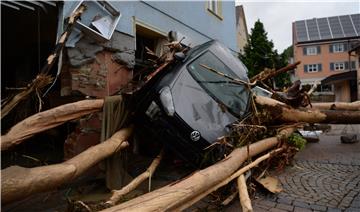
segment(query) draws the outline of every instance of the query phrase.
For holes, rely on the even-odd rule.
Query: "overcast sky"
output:
[[[264,25],[265,29],[268,33],[268,39],[273,40],[275,48],[280,54],[286,48],[292,44],[292,22],[299,20],[324,17],[349,14],[360,13],[360,1],[347,1],[343,0],[333,1],[281,1],[265,1],[251,0],[253,1],[245,0],[236,0],[236,5],[243,5],[249,34],[250,34],[256,20],[259,19]]]

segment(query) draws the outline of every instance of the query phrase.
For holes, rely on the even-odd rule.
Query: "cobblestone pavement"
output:
[[[305,211],[327,211],[331,212],[336,211],[355,211],[360,212],[360,143],[352,144],[341,144],[339,135],[344,126],[337,126],[328,133],[320,136],[320,142],[308,144],[306,148],[295,157],[294,166],[286,168],[283,172],[277,175],[283,187],[283,192],[273,195],[264,196],[263,194],[259,194],[253,202],[254,211],[292,211],[296,212]],[[358,126],[352,129],[353,132],[347,133],[359,133]]]

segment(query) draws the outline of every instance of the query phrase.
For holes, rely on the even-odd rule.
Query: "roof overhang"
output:
[[[322,85],[326,85],[338,83],[343,81],[356,80],[357,76],[357,72],[355,71],[349,71],[341,73],[332,75],[322,80],[321,83]]]

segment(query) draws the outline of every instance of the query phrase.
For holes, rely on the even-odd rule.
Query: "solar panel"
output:
[[[352,23],[349,15],[345,15],[347,16],[339,16],[340,21],[344,31],[345,36],[348,37],[356,36],[356,33],[354,27]]]
[[[316,19],[312,19],[310,20],[306,20],[306,23],[307,27],[310,40],[318,40],[320,39],[319,32],[316,21]]]
[[[318,25],[321,38],[322,39],[330,39],[332,38],[329,25],[327,19],[328,18],[321,18],[317,19],[317,21]]]
[[[297,36],[297,40],[300,42],[304,41],[308,41],[307,29],[306,28],[305,21],[296,21],[295,24]]]
[[[357,32],[357,35],[360,36],[360,14],[354,14],[350,16],[352,17],[351,18]]]
[[[315,18],[306,20],[296,21],[295,24],[297,39],[298,42],[313,41],[341,38],[360,36],[360,14],[354,14],[350,15],[336,16],[331,17],[319,18]]]
[[[344,37],[344,36],[340,22],[338,16],[334,17],[330,17],[328,18],[329,20],[330,26],[333,36],[333,38],[339,38]]]

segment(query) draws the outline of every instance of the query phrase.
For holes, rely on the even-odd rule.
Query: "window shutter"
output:
[[[330,70],[333,71],[334,71],[334,63],[330,63]]]
[[[348,70],[349,68],[349,62],[347,60],[345,63],[345,70]]]
[[[305,73],[308,72],[308,66],[306,65],[304,65],[304,71]]]
[[[319,72],[322,71],[322,64],[318,64],[318,70]]]
[[[307,55],[307,48],[305,47],[303,47],[303,55]]]
[[[331,43],[329,46],[329,52],[332,53],[333,51],[333,45]]]
[[[348,43],[344,43],[343,46],[344,44],[344,50],[345,52],[348,51]]]
[[[317,46],[317,54],[321,54],[321,50],[320,46]]]
[[[351,68],[352,70],[356,69],[356,66],[355,61],[351,61]]]

